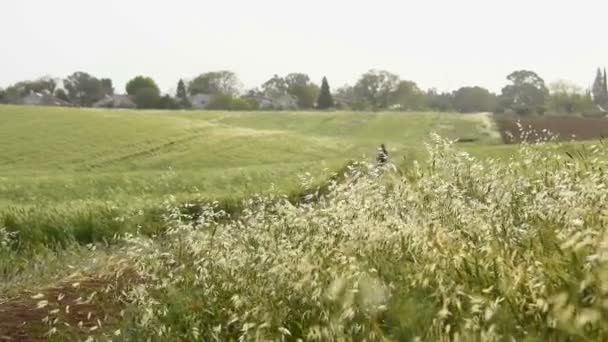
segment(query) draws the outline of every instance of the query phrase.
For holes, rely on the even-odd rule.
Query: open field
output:
[[[473,140],[475,145],[490,145],[501,143],[488,114],[462,116],[432,113],[324,113],[314,112],[282,113],[126,111],[1,106],[0,110],[2,146],[0,153],[0,222],[9,229],[21,231],[21,238],[47,244],[45,240],[62,241],[73,235],[82,242],[90,242],[123,231],[132,231],[143,225],[144,230],[157,232],[156,222],[148,213],[158,216],[157,208],[171,195],[181,202],[218,200],[232,207],[248,195],[267,192],[273,187],[279,192],[294,193],[300,192],[299,177],[305,173],[320,181],[352,160],[361,160],[374,157],[376,147],[381,143],[386,143],[396,163],[409,162],[423,155],[423,143],[432,131],[453,139]],[[129,217],[124,221],[116,221],[115,217]]]
[[[490,116],[425,113],[267,113],[116,111],[15,107],[0,107],[2,149],[0,158],[0,340],[32,340],[50,337],[58,341],[83,339],[126,341],[153,340],[188,341],[277,341],[301,339],[315,341],[396,341],[607,340],[608,334],[607,222],[608,150],[602,143],[586,142],[532,146],[504,145]],[[387,143],[396,166],[379,173],[371,164],[378,143]],[[431,136],[431,131],[463,143],[453,143]],[[232,205],[241,212],[237,217],[226,217]],[[217,206],[184,205],[218,200]],[[309,193],[306,201],[285,201]],[[328,184],[317,194],[313,184]],[[361,160],[347,171],[344,167],[353,160]],[[338,169],[343,176],[327,181]],[[299,178],[307,171],[312,180]]]

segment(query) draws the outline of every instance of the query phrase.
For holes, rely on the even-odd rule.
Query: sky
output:
[[[172,91],[180,78],[188,79],[208,71],[228,69],[237,72],[245,89],[258,86],[275,74],[284,75],[291,72],[305,72],[317,83],[326,75],[332,88],[354,83],[361,74],[372,68],[391,71],[404,79],[416,81],[422,89],[435,88],[441,91],[451,91],[463,86],[482,86],[497,92],[506,84],[506,76],[517,68],[534,70],[549,83],[559,79],[572,81],[586,88],[591,86],[597,66],[608,66],[608,0],[367,0],[309,0],[303,1],[281,0],[52,0],[0,0],[0,88],[16,82],[43,76],[64,77],[75,71],[85,71],[95,76],[112,78],[117,92],[124,92],[124,86],[129,79],[138,75],[152,76],[164,91]]]

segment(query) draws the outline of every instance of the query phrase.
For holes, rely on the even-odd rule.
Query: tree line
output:
[[[422,90],[415,81],[401,79],[398,75],[384,70],[370,70],[362,74],[354,85],[345,85],[332,92],[327,78],[323,78],[320,86],[304,73],[291,73],[283,76],[275,75],[258,87],[244,91],[238,76],[233,71],[223,70],[204,73],[188,81],[182,79],[178,81],[175,94],[162,94],[158,85],[151,77],[137,76],[130,80],[125,87],[126,97],[135,107],[145,109],[182,109],[199,108],[225,110],[288,109],[335,109],[372,111],[385,110],[419,111],[423,110],[442,111],[453,111],[465,113],[478,112],[511,112],[523,115],[542,114],[546,112],[565,113],[576,113],[608,110],[608,85],[606,71],[598,68],[592,88],[585,90],[571,82],[561,80],[548,84],[533,70],[517,70],[506,76],[507,83],[498,95],[480,86],[466,86],[451,92],[438,92],[434,89]],[[85,107],[111,105],[112,101],[102,101],[116,94],[111,79],[96,77],[85,72],[76,72],[63,79],[41,78],[36,80],[19,82],[0,91],[0,103],[18,104],[29,94],[34,93],[51,95],[69,105]]]

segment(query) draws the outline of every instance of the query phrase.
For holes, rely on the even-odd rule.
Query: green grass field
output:
[[[291,113],[165,112],[109,111],[0,106],[2,149],[0,153],[0,192],[3,204],[35,205],[49,202],[55,205],[71,201],[96,200],[130,201],[134,198],[156,198],[171,194],[176,195],[192,193],[194,189],[213,198],[262,191],[275,181],[281,190],[295,182],[297,174],[305,171],[317,173],[344,164],[347,160],[373,156],[377,144],[386,143],[396,159],[418,154],[431,130],[449,138],[476,138],[479,144],[495,144],[499,142],[489,119],[479,116],[460,117],[449,114],[409,113]]]
[[[0,338],[105,341],[237,341],[413,341],[599,341],[608,339],[608,244],[606,199],[608,148],[595,142],[515,146],[502,144],[491,117],[485,114],[296,112],[281,113],[121,111],[0,106]],[[351,161],[373,161],[376,145],[386,143],[396,167],[379,174]],[[329,178],[348,164],[358,171],[327,186]],[[291,201],[315,189],[309,184],[326,186],[308,202]],[[431,137],[432,131],[450,140],[468,141],[454,144]],[[216,209],[238,212],[239,216],[227,217]],[[299,185],[305,172],[313,179]],[[218,201],[214,209],[201,204]]]
[[[157,216],[157,208],[171,195],[181,202],[216,200],[238,206],[240,200],[257,193],[265,193],[273,189],[286,193],[296,193],[301,190],[299,177],[307,173],[319,182],[352,160],[373,160],[376,146],[386,143],[395,163],[407,163],[421,157],[430,133],[435,132],[447,138],[475,140],[472,144],[463,144],[473,151],[478,147],[499,144],[500,140],[489,115],[464,115],[425,113],[270,112],[266,113],[135,111],[0,106],[0,140],[0,223],[12,230],[21,231],[22,238],[46,244],[74,235],[83,242],[89,242],[122,231],[133,230],[150,216],[117,224],[113,218],[145,210]],[[156,232],[156,225],[148,224],[144,229]]]

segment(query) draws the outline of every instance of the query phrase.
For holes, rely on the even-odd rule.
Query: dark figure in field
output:
[[[378,149],[377,158],[377,162],[379,165],[383,165],[387,163],[388,161],[389,156],[385,146],[384,144],[381,144],[379,148]]]

